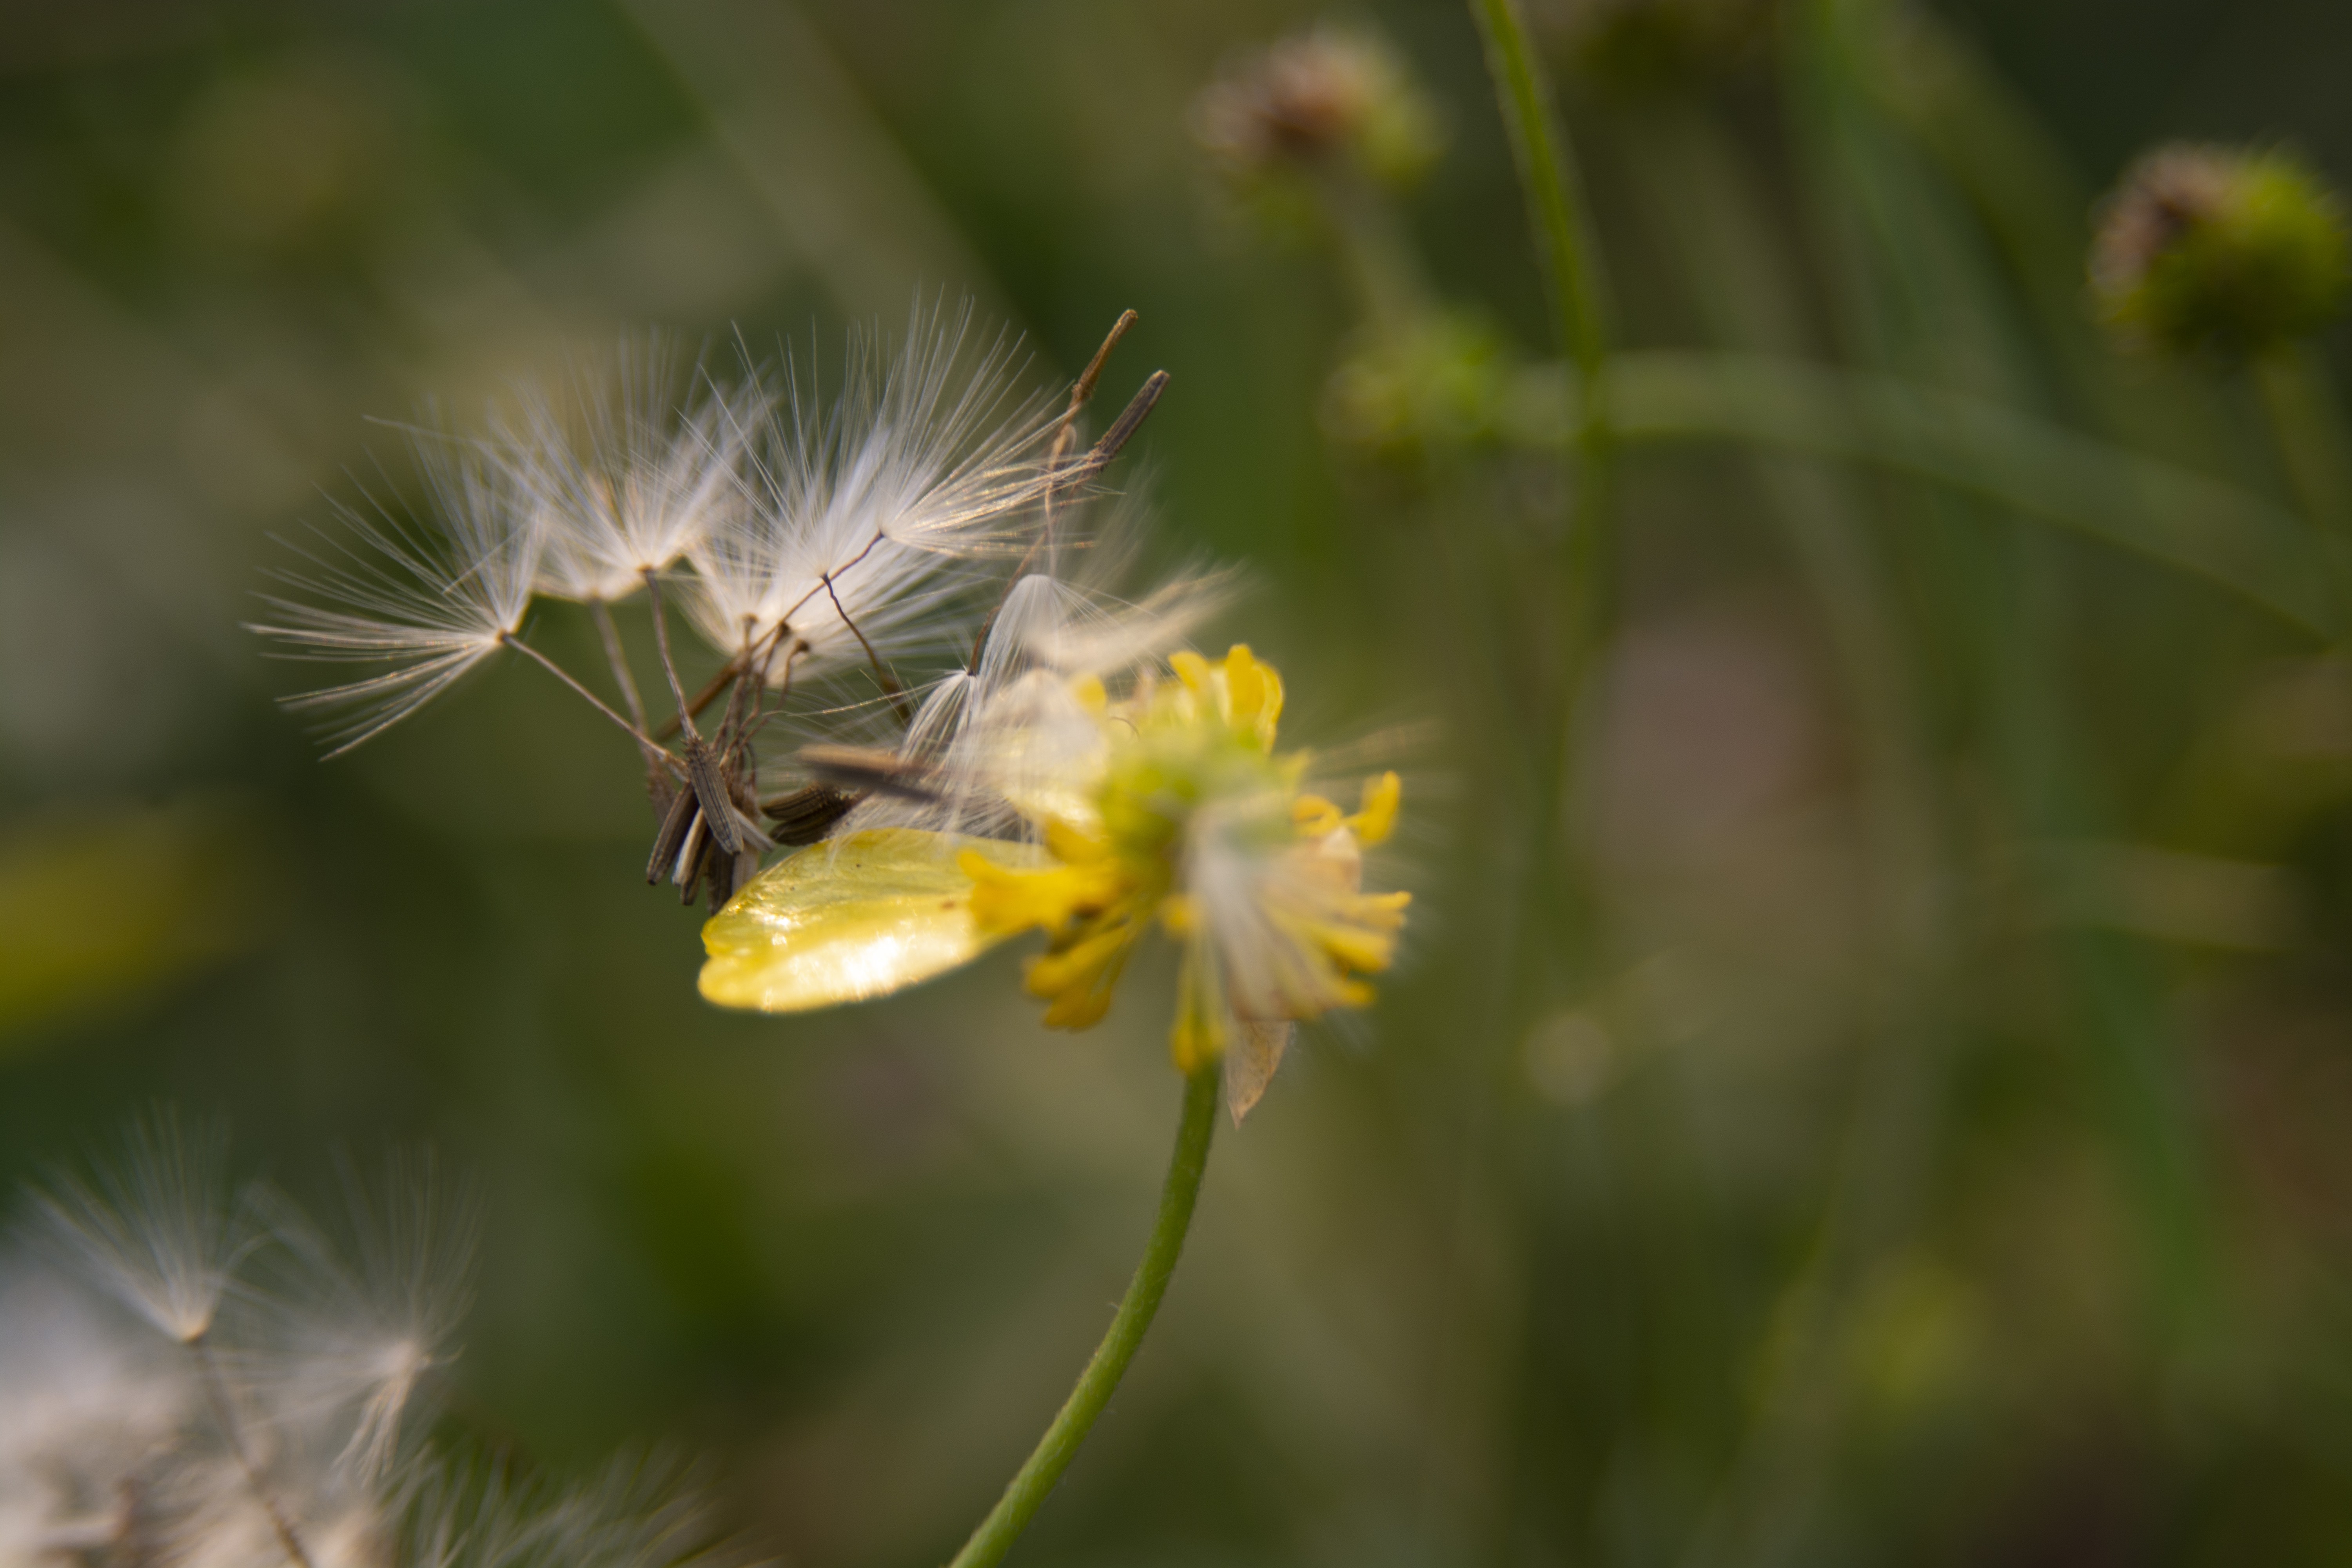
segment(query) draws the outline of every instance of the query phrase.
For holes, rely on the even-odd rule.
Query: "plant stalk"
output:
[[[1091,1427],[1103,1412],[1154,1319],[1181,1252],[1203,1176],[1221,1098],[1219,1068],[1213,1063],[1193,1071],[1186,1080],[1182,1113],[1155,1225],[1142,1259],[1107,1332],[1060,1411],[994,1507],[951,1562],[950,1568],[986,1568],[1002,1562],[1066,1468]]]
[[[1523,187],[1561,351],[1578,374],[1574,501],[1559,556],[1561,634],[1556,657],[1557,686],[1537,728],[1536,797],[1527,863],[1527,895],[1540,911],[1567,929],[1575,968],[1586,968],[1597,945],[1586,878],[1577,855],[1562,856],[1575,751],[1590,692],[1591,667],[1603,649],[1612,607],[1606,585],[1614,567],[1610,513],[1614,434],[1609,400],[1606,290],[1599,247],[1585,213],[1576,163],[1517,0],[1470,0]],[[1541,921],[1524,924],[1525,940],[1538,942]]]
[[[2352,545],[2352,462],[2347,462],[2344,419],[2319,361],[2307,347],[2296,343],[2275,351],[2252,365],[2252,376],[2294,500],[2306,521],[2330,595],[2331,633],[2339,639],[2352,629],[2352,563],[2347,563],[2347,552]]]

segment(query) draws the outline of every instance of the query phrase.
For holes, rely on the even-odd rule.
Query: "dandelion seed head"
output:
[[[747,1561],[716,1538],[708,1505],[688,1474],[666,1459],[624,1455],[587,1482],[563,1489],[517,1483],[498,1473],[481,1474],[446,1465],[428,1472],[415,1490],[404,1560],[420,1568],[683,1568],[686,1563],[715,1568]]]
[[[429,1156],[394,1161],[389,1184],[365,1186],[346,1175],[354,1242],[339,1247],[279,1194],[253,1188],[229,1220],[223,1141],[157,1110],[134,1123],[124,1158],[36,1195],[42,1226],[82,1278],[0,1252],[0,1563],[167,1563],[177,1568],[253,1568],[299,1560],[315,1568],[658,1568],[734,1560],[713,1552],[707,1511],[675,1467],[625,1459],[572,1488],[521,1483],[455,1464],[416,1437],[415,1405],[434,1368],[447,1360],[475,1233],[475,1206],[439,1181]]]

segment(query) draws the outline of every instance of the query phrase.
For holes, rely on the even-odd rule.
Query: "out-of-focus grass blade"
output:
[[[1901,379],[1770,357],[1654,351],[1617,355],[1612,363],[1609,407],[1616,437],[1626,443],[1727,440],[1841,459],[1920,478],[2078,531],[2222,585],[2243,599],[2306,630],[2324,636],[2332,629],[2323,581],[2299,524],[2291,514],[2238,487],[2022,416],[1985,399],[1923,386]],[[1570,408],[1555,430],[1575,428]]]

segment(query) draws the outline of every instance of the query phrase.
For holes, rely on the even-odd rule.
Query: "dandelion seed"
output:
[[[72,1243],[68,1255],[136,1316],[58,1275],[0,1254],[0,1563],[166,1563],[193,1568],[656,1568],[737,1560],[714,1549],[706,1510],[676,1466],[628,1458],[569,1489],[475,1477],[418,1438],[415,1407],[425,1372],[448,1359],[447,1341],[465,1303],[463,1267],[474,1238],[473,1207],[443,1189],[428,1158],[394,1163],[387,1195],[371,1201],[347,1175],[358,1246],[342,1252],[284,1198],[256,1189],[229,1226],[220,1139],[186,1137],[167,1111],[135,1123],[129,1158],[87,1184],[62,1182],[37,1196],[45,1222]],[[232,1245],[267,1226],[273,1247]]]
[[[93,1284],[127,1306],[175,1342],[194,1343],[209,1331],[236,1267],[257,1239],[244,1210],[232,1205],[226,1180],[226,1138],[215,1129],[184,1130],[174,1113],[158,1109],[133,1121],[121,1161],[100,1165],[91,1184],[62,1173],[34,1197],[49,1232]]]
[[[688,1475],[675,1464],[659,1458],[622,1456],[590,1481],[565,1489],[514,1483],[499,1473],[473,1473],[444,1464],[427,1472],[415,1489],[403,1561],[418,1568],[719,1568],[747,1559],[717,1539],[708,1506]]]
[[[886,363],[876,339],[852,339],[845,387],[827,408],[792,370],[751,463],[752,506],[748,515],[715,531],[691,554],[697,575],[687,586],[688,609],[706,637],[730,657],[761,648],[769,685],[861,663],[884,668],[889,659],[955,645],[950,611],[970,584],[955,563],[1014,551],[1024,542],[1024,521],[1047,488],[1040,445],[1051,427],[1037,405],[1010,394],[1011,350],[1001,339],[971,354],[971,311],[917,307],[899,353]]]
[[[403,1426],[422,1394],[426,1374],[450,1359],[450,1342],[470,1301],[469,1268],[478,1231],[476,1206],[464,1194],[444,1190],[429,1156],[394,1163],[383,1197],[373,1201],[348,1170],[344,1178],[356,1246],[349,1258],[282,1199],[270,1211],[278,1274],[258,1295],[259,1352],[241,1358],[236,1370],[244,1382],[263,1391],[278,1421],[317,1428],[338,1477],[364,1489],[390,1474],[399,1452]]]
[[[352,506],[336,506],[345,537],[321,531],[310,571],[277,574],[305,598],[265,595],[278,619],[248,626],[288,646],[296,657],[329,661],[384,664],[382,673],[285,700],[293,710],[320,716],[332,757],[351,750],[419,710],[519,632],[537,580],[546,533],[529,509],[520,504],[511,477],[474,447],[427,442],[419,445],[430,489],[439,503],[440,530],[404,523],[381,506],[373,519]]]
[[[517,500],[539,519],[546,539],[537,577],[537,590],[551,596],[587,603],[616,603],[638,593],[647,574],[667,571],[742,506],[742,447],[761,416],[763,395],[756,385],[724,390],[699,375],[681,393],[674,349],[660,339],[622,347],[611,364],[580,375],[562,402],[541,390],[527,390],[491,448],[510,475]]]
[[[730,391],[708,381],[679,400],[667,349],[625,350],[611,374],[580,384],[566,403],[529,393],[485,442],[427,442],[423,456],[444,516],[436,530],[343,509],[344,531],[311,558],[317,571],[282,575],[304,595],[269,598],[278,616],[253,628],[306,657],[387,666],[362,679],[290,699],[291,707],[324,714],[336,754],[414,713],[492,652],[509,646],[544,668],[631,736],[658,825],[645,876],[721,909],[775,844],[805,845],[833,831],[859,797],[819,778],[770,802],[758,794],[762,737],[773,721],[838,721],[857,705],[837,690],[811,705],[807,687],[864,668],[899,728],[882,739],[898,752],[929,674],[971,645],[996,584],[1055,558],[1055,505],[1084,495],[1155,405],[1168,377],[1155,373],[1094,447],[1077,454],[1075,422],[1127,314],[1055,418],[1011,393],[1012,347],[973,338],[971,311],[917,304],[898,353],[853,337],[845,387],[829,405],[787,364],[779,395],[758,381]],[[623,712],[519,634],[534,593],[584,601],[596,619]],[[643,586],[676,720],[653,727],[608,605]],[[726,661],[700,692],[689,696],[672,649],[673,603]],[[921,665],[912,683],[899,675],[900,660]],[[930,716],[957,713],[951,695]]]

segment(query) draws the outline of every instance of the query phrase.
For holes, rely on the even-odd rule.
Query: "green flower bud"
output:
[[[2289,153],[2179,144],[2158,149],[2138,160],[2104,205],[2090,258],[2091,284],[2102,319],[2126,344],[2180,356],[2253,357],[2320,329],[2340,310],[2352,274],[2344,206],[2315,173]]]
[[[1505,349],[1486,324],[1459,314],[1433,313],[1400,333],[1378,338],[1354,352],[1334,371],[1327,385],[1320,416],[1328,435],[1337,443],[1386,460],[1405,460],[1426,452],[1481,444],[1494,437],[1497,408],[1510,367]]]
[[[1325,26],[1288,38],[1230,66],[1199,95],[1192,115],[1194,136],[1244,193],[1295,178],[1300,173],[1339,167],[1349,168],[1391,188],[1408,188],[1427,171],[1443,149],[1444,136],[1437,111],[1391,45],[1369,33]]]

